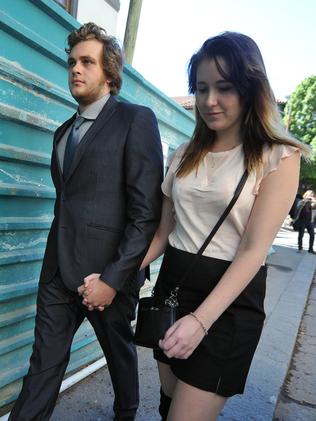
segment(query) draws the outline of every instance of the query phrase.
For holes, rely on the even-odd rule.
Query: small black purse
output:
[[[159,349],[159,340],[163,338],[166,332],[176,321],[178,317],[178,302],[176,298],[174,303],[170,303],[170,298],[163,301],[160,297],[152,296],[139,299],[137,320],[134,339],[134,343],[137,345],[154,349]]]
[[[172,290],[169,297],[164,299],[160,296],[155,296],[153,291],[151,297],[144,297],[139,300],[136,326],[134,338],[134,343],[137,345],[154,349],[159,349],[159,340],[164,338],[166,331],[174,324],[178,317],[178,293],[181,286],[192,269],[227,216],[236,202],[247,180],[248,174],[246,169],[236,189],[233,197],[223,213],[207,238],[193,260],[190,266],[177,287]]]

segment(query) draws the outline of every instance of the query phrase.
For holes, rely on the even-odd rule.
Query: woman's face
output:
[[[214,59],[204,59],[199,65],[197,69],[196,105],[202,118],[208,127],[218,133],[225,132],[238,136],[240,131],[242,115],[242,107],[240,97],[232,83],[224,79],[219,72]],[[218,59],[220,66],[226,71],[225,63],[222,59]]]

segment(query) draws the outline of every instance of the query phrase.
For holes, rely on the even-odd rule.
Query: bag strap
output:
[[[195,256],[188,269],[182,278],[177,288],[177,292],[190,272],[196,264],[210,242],[228,215],[238,199],[248,178],[248,170],[246,169],[238,184],[233,197],[228,205],[213,228],[201,247]]]

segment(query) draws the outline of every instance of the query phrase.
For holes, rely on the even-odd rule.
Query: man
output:
[[[305,230],[306,229],[309,235],[309,247],[308,252],[312,254],[316,254],[313,247],[314,245],[314,237],[315,239],[314,231],[313,210],[316,206],[315,194],[313,190],[308,190],[303,194],[303,198],[298,204],[298,209],[295,221],[297,225],[298,231],[298,252],[302,253],[303,249],[303,238]]]
[[[138,381],[136,349],[132,342],[133,335],[131,325],[143,279],[138,270],[160,219],[161,203],[160,187],[163,170],[161,143],[156,118],[149,108],[116,101],[113,95],[117,94],[121,86],[122,55],[116,39],[106,35],[105,30],[89,22],[68,36],[69,87],[72,95],[79,104],[78,112],[55,132],[51,166],[51,172],[56,191],[54,217],[48,239],[39,285],[34,343],[29,372],[23,382],[23,388],[10,416],[9,420],[48,420],[52,413],[69,357],[73,336],[85,317],[91,322],[106,357],[115,395],[114,406],[115,420],[134,420],[138,404]],[[85,305],[76,290],[86,280],[93,282],[92,305]]]

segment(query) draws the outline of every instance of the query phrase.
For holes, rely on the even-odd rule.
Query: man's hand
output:
[[[83,296],[84,298],[82,302],[91,311],[95,309],[102,311],[111,304],[116,295],[117,291],[113,288],[106,284],[104,281],[100,280],[100,274],[94,273],[84,278],[84,284],[78,288],[78,294]]]

